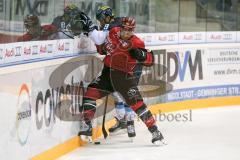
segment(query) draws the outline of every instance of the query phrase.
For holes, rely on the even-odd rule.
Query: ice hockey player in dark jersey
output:
[[[58,16],[53,20],[52,25],[56,26],[58,30],[58,37],[61,39],[65,39],[72,38],[75,36],[69,31],[70,23],[71,19],[80,12],[79,8],[77,6],[73,4],[71,4],[67,5],[64,9],[64,13],[62,14],[64,15]]]
[[[57,28],[53,25],[45,25],[41,26],[38,16],[34,15],[27,15],[25,19],[24,20],[24,25],[27,31],[26,33],[18,38],[18,41],[25,41],[48,40],[52,40],[57,38]]]
[[[101,98],[115,91],[119,92],[124,98],[126,103],[130,106],[145,124],[152,135],[152,143],[157,144],[163,144],[163,137],[157,126],[154,118],[144,102],[140,93],[137,87],[137,83],[140,77],[133,76],[139,65],[143,65],[148,66],[152,65],[153,61],[153,53],[145,49],[144,42],[137,37],[133,32],[135,28],[135,20],[131,18],[124,18],[123,23],[121,27],[115,27],[111,28],[107,37],[106,41],[98,52],[107,53],[106,57],[104,59],[104,68],[103,68],[100,76],[90,83],[83,99],[83,104],[85,127],[81,129],[80,135],[88,135],[88,136],[92,134],[92,127],[91,120],[93,119],[96,109],[96,100]]]

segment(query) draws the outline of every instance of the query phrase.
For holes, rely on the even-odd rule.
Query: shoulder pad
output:
[[[132,43],[133,43],[134,47],[139,48],[145,48],[144,40],[143,42],[141,39],[134,35],[131,39]]]

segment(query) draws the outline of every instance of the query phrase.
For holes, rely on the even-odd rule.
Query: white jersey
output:
[[[100,45],[104,43],[108,35],[109,31],[107,30],[99,30],[101,31],[94,29],[93,31],[89,33],[89,37],[96,45]]]

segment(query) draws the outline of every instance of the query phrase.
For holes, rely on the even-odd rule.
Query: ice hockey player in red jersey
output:
[[[135,20],[132,18],[124,18],[123,23],[121,27],[115,27],[111,28],[107,37],[107,41],[103,45],[99,52],[108,52],[104,60],[104,67],[101,73],[101,75],[91,82],[88,87],[83,100],[84,120],[86,124],[82,129],[79,134],[82,135],[86,135],[90,136],[92,133],[92,127],[91,120],[93,119],[96,109],[96,100],[101,98],[115,91],[119,92],[124,98],[126,102],[135,112],[145,124],[152,135],[152,143],[156,144],[163,144],[163,137],[156,124],[156,122],[152,114],[143,101],[143,99],[137,87],[138,77],[134,77],[134,72],[138,70],[138,67],[142,65],[147,66],[152,66],[154,58],[152,52],[145,49],[144,42],[137,37],[133,32],[135,28]]]
[[[115,114],[116,123],[111,127],[109,129],[110,134],[114,133],[120,130],[120,129],[124,129],[127,128],[128,137],[132,138],[136,136],[135,128],[134,123],[135,114],[131,107],[126,104],[121,96],[118,92],[114,92],[112,95],[115,101],[115,106],[116,116]],[[99,26],[99,30],[97,31],[94,30],[92,33],[89,33],[89,37],[95,42],[97,43],[96,41],[95,39],[99,39],[97,41],[99,42],[104,41],[107,39],[105,38],[101,40],[100,40],[99,36],[99,35],[103,34],[99,31],[104,31],[106,36],[107,35],[110,29],[114,27],[120,27],[122,24],[122,18],[124,17],[115,17],[115,16],[112,10],[109,6],[103,6],[99,7],[96,13],[96,18],[98,21],[100,25]],[[100,54],[105,54],[101,52],[101,44],[98,44],[100,43],[96,44],[97,49],[99,49]],[[141,76],[141,72],[140,71],[137,76]],[[94,35],[94,32],[98,32],[96,33]],[[101,37],[104,37],[104,33],[103,36],[100,36]]]
[[[100,24],[98,27],[93,25],[91,20],[88,16],[83,14],[84,13],[80,13],[73,18],[71,24],[70,22],[70,27],[73,32],[78,35],[82,32],[87,32],[87,34],[90,38],[95,44],[100,54],[104,54],[107,52],[101,52],[101,46],[105,41],[110,29],[114,27],[121,26],[122,24],[122,17],[115,17],[113,12],[111,8],[108,6],[102,6],[100,7],[99,7],[96,13],[96,18],[99,22]],[[117,132],[121,129],[127,129],[128,137],[132,138],[136,136],[134,124],[135,113],[134,112],[124,101],[122,97],[118,92],[115,92],[111,94],[114,99],[115,103],[116,115],[115,114],[116,123],[110,128],[109,129],[110,134],[113,134]],[[142,72],[138,72],[138,76],[140,76]]]
[[[57,28],[53,25],[45,25],[41,26],[38,16],[34,15],[27,15],[25,19],[24,20],[24,25],[27,31],[26,33],[18,38],[18,41],[29,41],[46,40],[50,40],[57,39]]]

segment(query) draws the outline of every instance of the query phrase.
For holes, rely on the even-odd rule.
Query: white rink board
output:
[[[88,54],[96,52],[96,48],[93,42],[86,36],[82,35],[73,39],[66,39],[46,41],[21,42],[5,44],[0,44],[0,67],[11,66],[18,64],[23,64],[33,62],[49,60],[53,59],[60,58],[76,56],[80,54]],[[234,32],[180,32],[158,33],[138,33],[137,35],[144,41],[146,46],[176,45],[177,44],[189,44],[214,43],[226,43],[224,44],[240,42],[240,34],[239,30]]]
[[[13,66],[17,64],[23,64],[33,62],[44,61],[59,58],[69,57],[76,56],[81,54],[92,53],[96,51],[95,46],[91,40],[85,36],[81,36],[80,38],[70,39],[53,40],[45,41],[20,42],[15,43],[1,44],[0,45],[0,67],[9,66]]]
[[[89,60],[87,61],[80,58],[82,61],[78,61],[74,63],[66,63],[60,72],[53,80],[55,86],[52,86],[50,82],[54,72],[61,66],[59,65],[42,66],[38,68],[21,71],[0,75],[1,86],[0,91],[0,105],[2,106],[0,116],[2,117],[1,124],[0,140],[1,146],[5,146],[0,152],[0,159],[14,159],[25,160],[43,152],[47,149],[51,148],[77,135],[79,125],[79,121],[70,121],[60,120],[55,113],[55,109],[62,98],[67,95],[74,96],[74,94],[66,87],[74,84],[78,85],[81,81],[87,84],[99,71],[99,69],[93,72],[93,70],[89,71],[87,68],[87,63],[93,63]],[[67,75],[64,71],[65,70],[72,66],[81,66],[71,69]],[[75,100],[74,104],[79,102]]]
[[[92,45],[87,39],[83,40],[57,40],[53,41],[16,43],[10,44],[0,45],[0,55],[2,55],[2,59],[0,59],[0,64],[9,63],[14,63],[23,60],[35,59],[37,62],[40,58],[42,62],[29,63],[20,65],[0,68],[0,80],[1,84],[0,91],[0,106],[2,106],[0,116],[3,117],[1,122],[0,143],[3,148],[0,152],[0,159],[28,159],[77,135],[78,122],[60,121],[56,116],[54,120],[53,108],[55,107],[52,103],[57,101],[56,94],[60,94],[49,83],[52,73],[71,57],[76,58],[79,54],[95,52]],[[171,80],[167,79],[173,86],[173,92],[168,93],[165,99],[166,102],[178,101],[190,99],[196,99],[196,96],[203,98],[225,96],[240,96],[239,78],[240,79],[238,60],[235,58],[240,56],[239,43],[222,43],[220,44],[194,44],[147,46],[156,51],[161,50],[160,54],[166,54],[166,60],[169,54],[176,58],[170,58],[168,69],[171,76],[176,70],[176,77]],[[83,80],[86,73],[90,74],[92,72],[87,72],[87,65],[82,65],[68,72],[65,78],[61,73],[56,80],[57,83],[59,79],[61,83],[54,86],[60,88],[64,84],[80,83]],[[191,64],[194,66],[197,50],[201,56],[197,61],[198,62],[195,73],[195,79],[191,79],[190,61],[189,57],[191,56]],[[226,68],[232,71],[227,74],[213,74],[217,71],[226,71]],[[209,59],[220,59],[226,57],[233,60],[223,60],[216,62],[209,61]],[[202,73],[203,79],[199,78],[199,69],[200,61],[201,59]],[[67,57],[62,59],[52,59],[54,56]],[[211,89],[212,94],[201,95],[202,91],[204,94]],[[95,69],[91,75],[96,75],[99,70]],[[155,102],[159,102],[159,96],[153,98]],[[90,64],[90,61],[86,60],[83,64]],[[175,61],[178,64],[177,71]],[[102,61],[97,57],[95,60]],[[72,66],[71,62],[67,68]],[[81,42],[86,40],[86,44]],[[19,91],[23,87],[22,93]],[[87,82],[91,81],[88,77]],[[66,71],[63,68],[62,73]],[[38,103],[38,111],[36,109]],[[37,49],[33,46],[38,46]]]

